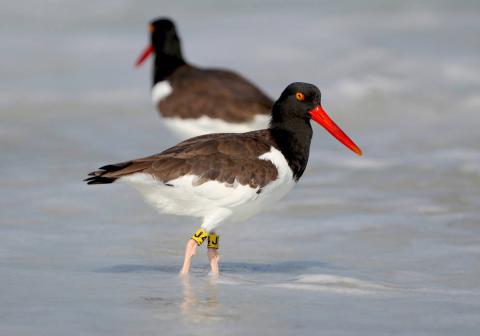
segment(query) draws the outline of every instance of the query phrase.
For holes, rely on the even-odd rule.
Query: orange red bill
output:
[[[325,128],[329,133],[348,148],[358,155],[362,156],[362,151],[335,123],[326,113],[321,106],[317,106],[309,112],[312,118],[315,121]]]
[[[135,63],[136,68],[137,67],[143,64],[144,62],[154,51],[153,47],[150,45],[148,45],[142,52],[137,59]]]

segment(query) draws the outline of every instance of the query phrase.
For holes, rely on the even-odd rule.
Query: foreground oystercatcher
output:
[[[183,57],[179,38],[174,24],[170,19],[160,18],[152,21],[149,26],[151,37],[151,44],[141,54],[136,62],[136,66],[140,66],[150,55],[154,53],[152,99],[162,116],[166,126],[183,139],[204,134],[223,132],[244,132],[266,128],[268,124],[273,101],[252,83],[234,72],[216,69],[204,69],[188,64]]]
[[[282,197],[292,188],[302,175],[307,165],[312,134],[311,118],[321,125],[343,144],[359,155],[361,151],[349,137],[330,119],[321,106],[321,93],[315,85],[304,83],[292,83],[283,92],[273,106],[269,128],[245,133],[224,133],[204,135],[186,140],[158,154],[143,158],[104,166],[89,174],[88,184],[106,184],[118,181],[130,183],[142,193],[147,201],[164,213],[197,217],[202,218],[201,228],[195,233],[187,243],[184,262],[181,273],[188,273],[191,261],[196,249],[208,237],[208,252],[212,273],[218,273],[218,236],[216,231],[220,224],[245,220]]]

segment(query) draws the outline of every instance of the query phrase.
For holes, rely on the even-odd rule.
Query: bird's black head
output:
[[[182,58],[180,39],[176,30],[174,23],[170,19],[166,18],[161,18],[151,21],[149,26],[149,30],[151,34],[151,44],[153,48],[156,55],[164,54],[164,55],[177,57]]]
[[[160,18],[150,21],[148,28],[150,34],[151,44],[147,46],[137,59],[135,66],[140,66],[150,55],[155,54],[153,84],[157,83],[170,75],[179,67],[186,64],[182,54],[180,40],[173,21],[167,18]]]
[[[310,120],[312,119],[322,126],[338,140],[357,154],[361,156],[361,151],[356,145],[330,118],[323,109],[321,105],[321,91],[314,85],[300,82],[296,82],[291,84],[284,90],[279,98],[275,103],[272,110],[272,117],[270,127],[275,128],[288,130],[292,133],[300,133],[311,134]]]
[[[312,118],[309,112],[317,106],[321,106],[321,92],[315,85],[307,83],[295,82],[289,85],[288,85],[274,105],[272,112],[272,123],[279,122],[288,122],[289,120],[296,121],[299,119],[307,122]]]

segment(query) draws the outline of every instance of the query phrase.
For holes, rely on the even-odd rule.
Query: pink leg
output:
[[[211,274],[216,275],[218,275],[219,271],[219,264],[218,266],[219,256],[218,249],[216,248],[208,248],[207,251],[208,257],[210,261],[211,273]]]
[[[197,246],[197,244],[193,239],[189,239],[186,245],[184,261],[182,269],[180,273],[181,274],[183,275],[188,274],[190,267],[192,258],[195,254]]]

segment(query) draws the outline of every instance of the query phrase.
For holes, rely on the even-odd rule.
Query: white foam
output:
[[[349,77],[341,79],[334,85],[334,90],[347,97],[354,99],[361,98],[369,94],[377,92],[396,92],[403,88],[406,85],[401,81],[396,79],[375,75],[368,75],[361,78],[351,78]]]
[[[326,274],[305,274],[299,276],[294,280],[289,282],[285,282],[273,285],[275,287],[294,289],[309,290],[320,291],[343,294],[358,295],[374,294],[380,292],[391,291],[397,289],[393,286],[386,285],[348,277]]]
[[[479,109],[480,107],[480,95],[474,94],[468,96],[462,101],[462,105],[466,108],[473,109]]]
[[[460,64],[449,64],[444,67],[444,74],[448,79],[460,82],[480,83],[480,71],[476,67]]]

